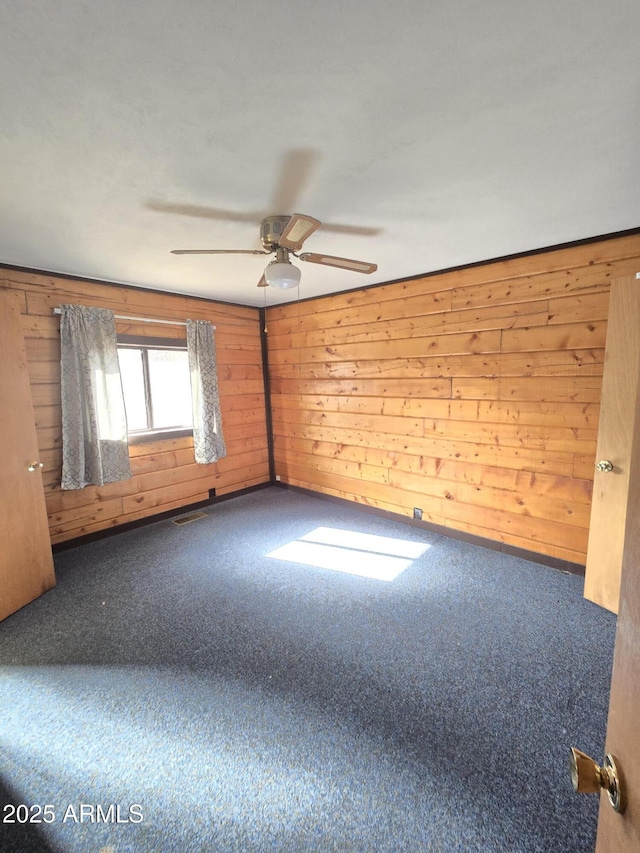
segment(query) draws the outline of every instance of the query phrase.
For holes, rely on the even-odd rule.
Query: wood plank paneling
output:
[[[553,402],[598,403],[600,398],[601,377],[577,377],[571,374],[564,377],[535,377],[509,378],[496,377],[472,379],[453,379],[452,384],[452,394],[454,398],[467,399],[532,402],[542,400]]]
[[[554,403],[527,402],[526,406],[521,404],[515,405],[509,402],[450,399],[441,398],[344,396],[322,396],[286,394],[272,394],[272,403],[275,408],[289,409],[314,408],[330,411],[353,411],[438,419],[487,422],[495,424],[502,423],[514,423],[570,427],[590,427],[596,432],[600,407],[596,404]]]
[[[437,460],[452,459],[484,465],[489,465],[533,472],[553,472],[561,476],[572,476],[574,464],[574,454],[527,448],[516,448],[498,445],[474,443],[471,436],[468,441],[452,441],[448,438],[432,439],[386,434],[383,440],[375,433],[358,430],[332,429],[328,427],[288,422],[281,428],[280,422],[274,417],[274,428],[275,436],[274,447],[278,447],[278,433],[296,438],[309,438],[315,441],[325,440],[337,444],[370,449],[384,448],[392,452],[398,452],[421,457],[432,457]]]
[[[274,351],[269,357],[270,364],[273,357],[274,368],[279,364],[298,364],[308,362],[344,361],[393,358],[413,358],[474,353],[491,353],[500,351],[500,332],[495,330],[457,334],[404,338],[396,340],[383,340],[371,342],[352,343],[346,334],[344,344],[325,345],[312,347],[293,345],[289,348]]]
[[[410,516],[415,505],[423,509],[423,518],[456,530],[577,563],[585,563],[607,323],[610,281],[640,268],[640,235],[582,245],[268,309],[267,318],[276,472],[283,482]]]
[[[389,472],[389,476],[396,470],[454,481],[514,490],[521,490],[538,497],[550,496],[556,499],[589,505],[592,494],[592,482],[588,479],[529,471],[521,467],[501,467],[455,458],[445,458],[365,447],[356,447],[346,444],[337,444],[327,441],[278,437],[277,442],[282,449],[301,455],[312,455],[317,458],[325,457],[374,466]]]
[[[267,312],[276,471],[284,482],[409,516],[414,506],[423,508],[423,518],[455,530],[584,564],[601,389],[610,280],[640,267],[640,235],[623,237],[276,307]],[[213,487],[221,495],[268,481],[267,440],[258,315],[256,309],[55,276],[9,270],[0,273],[0,285],[20,295],[22,318],[52,541],[57,542],[205,500]],[[61,302],[106,306],[120,313],[169,319],[208,319],[216,325],[222,412],[229,455],[214,466],[195,466],[189,437],[131,446],[132,480],[63,494],[59,488],[61,458],[58,321],[51,312]],[[121,333],[183,337],[182,328],[118,321]]]
[[[447,379],[428,380],[395,378],[378,380],[374,379],[337,381],[280,380],[273,378],[271,386],[274,393],[299,393],[312,396],[314,389],[323,395],[367,396],[394,397],[405,398],[416,396],[427,398],[451,397],[451,380]]]
[[[602,376],[604,349],[590,350],[570,350],[562,352],[537,352],[489,354],[473,356],[455,356],[424,358],[392,358],[381,360],[313,363],[306,366],[304,372],[306,379],[355,379],[393,377],[396,383],[411,378],[475,377],[512,376]],[[300,378],[300,363],[269,365],[273,384],[285,379]]]
[[[354,342],[371,342],[381,340],[396,340],[403,337],[423,337],[435,334],[453,334],[470,330],[475,331],[548,324],[550,314],[548,300],[534,302],[452,312],[439,303],[437,312],[418,316],[414,315],[391,319],[383,318],[380,311],[362,310],[356,315],[360,323],[349,326],[349,341]],[[294,319],[287,322],[279,321],[270,325],[270,349],[289,349],[297,344],[300,328]],[[305,335],[305,346],[320,346],[341,343],[344,339],[344,317],[333,328],[308,330]],[[410,306],[409,300],[404,300],[404,310],[409,312]],[[564,306],[558,306],[558,312]]]
[[[638,235],[631,235],[617,239],[591,243],[497,262],[484,264],[450,272],[438,273],[360,291],[349,291],[323,300],[323,312],[335,312],[327,326],[334,326],[341,317],[353,317],[358,322],[358,313],[365,306],[392,301],[423,299],[435,293],[441,300],[448,291],[457,296],[456,303],[451,299],[448,306],[452,309],[468,307],[476,292],[478,305],[496,304],[496,282],[507,282],[508,294],[506,301],[527,301],[533,291],[542,298],[561,295],[573,291],[607,289],[612,276],[635,274],[638,255]],[[314,315],[318,304],[315,299],[297,304],[294,309],[288,304],[269,309],[268,316],[269,329],[276,320]],[[481,291],[482,285],[488,285],[490,291]],[[316,328],[323,328],[320,319]],[[516,288],[515,280],[521,280]]]
[[[601,320],[592,322],[555,325],[546,328],[532,327],[520,329],[507,329],[502,332],[502,350],[506,352],[519,352],[545,350],[556,352],[573,349],[604,348],[606,341],[606,322]]]
[[[20,321],[26,348],[39,447],[44,466],[43,479],[52,542],[56,543],[208,499],[210,488],[228,493],[269,481],[267,434],[259,320],[257,309],[182,296],[10,270],[0,271],[0,287],[19,293],[24,310]],[[163,319],[207,319],[216,326],[216,344],[223,427],[229,455],[214,465],[196,465],[193,458],[192,438],[169,439],[130,446],[133,478],[119,483],[64,492],[59,488],[61,472],[61,436],[59,319],[53,315],[53,307],[65,303],[107,307],[118,313]],[[118,333],[185,339],[185,327],[127,321],[117,321]]]

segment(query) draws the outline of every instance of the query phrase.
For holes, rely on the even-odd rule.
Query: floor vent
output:
[[[201,512],[196,512],[188,515],[183,516],[173,519],[173,523],[177,525],[183,525],[197,520],[203,518],[207,517],[205,513]]]

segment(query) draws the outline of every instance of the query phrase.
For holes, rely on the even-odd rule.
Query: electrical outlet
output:
[[[281,478],[279,474],[278,476],[276,473],[275,478],[275,480],[278,482],[280,482]]]
[[[413,518],[417,520],[421,520],[422,518],[422,512],[423,512],[421,508],[414,507],[413,510]]]

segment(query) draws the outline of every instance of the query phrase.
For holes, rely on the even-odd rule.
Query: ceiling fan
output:
[[[281,289],[288,289],[298,285],[301,277],[301,271],[288,260],[290,254],[302,261],[320,264],[368,274],[377,270],[377,264],[322,254],[305,252],[298,255],[305,240],[321,225],[320,221],[307,215],[295,213],[291,216],[281,215],[266,216],[262,221],[260,228],[260,234],[263,250],[232,250],[220,249],[200,250],[194,249],[172,250],[172,254],[242,254],[267,255],[275,253],[275,257],[267,266],[259,282],[258,287],[272,286]]]

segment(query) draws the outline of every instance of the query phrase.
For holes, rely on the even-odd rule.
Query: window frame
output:
[[[164,338],[158,337],[117,334],[117,349],[124,348],[143,350],[142,363],[145,397],[145,406],[147,413],[148,422],[152,422],[153,406],[151,395],[151,386],[149,372],[148,357],[144,350],[164,350],[187,351],[187,338]],[[193,427],[179,427],[174,429],[165,428],[153,430],[127,431],[129,446],[154,441],[193,436]]]

